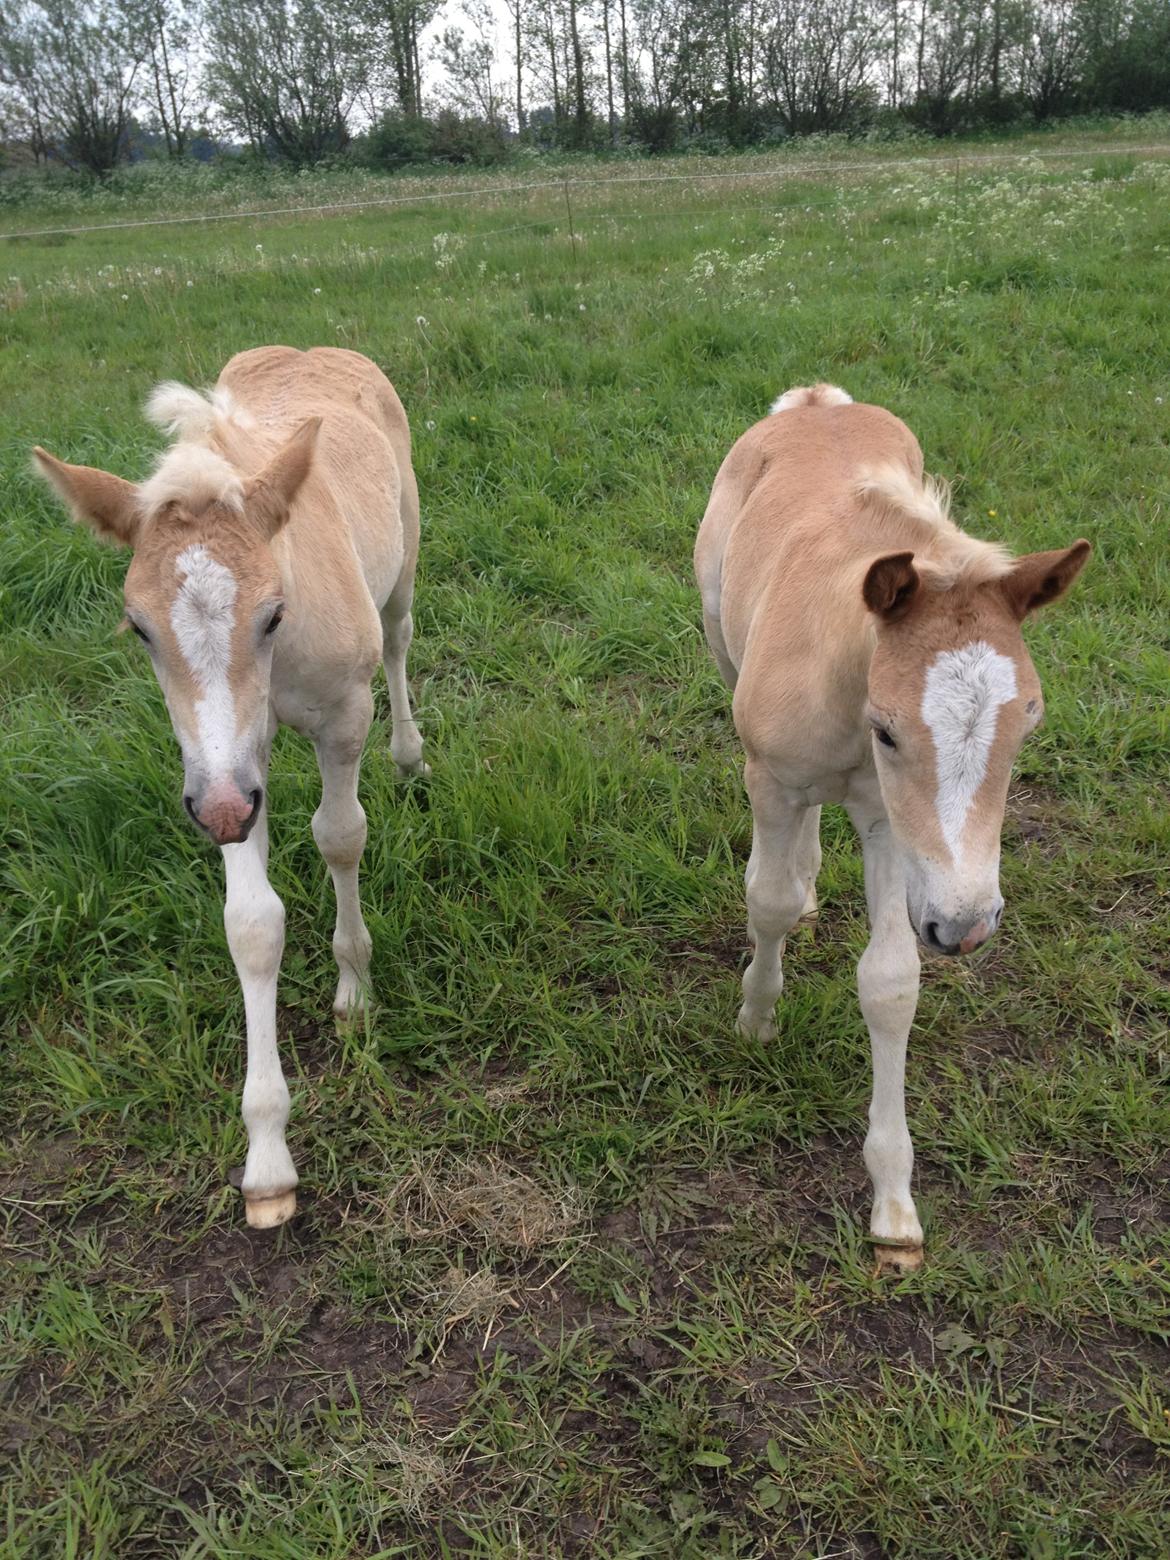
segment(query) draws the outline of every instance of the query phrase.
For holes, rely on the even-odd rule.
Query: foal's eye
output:
[[[283,608],[275,612],[269,622],[265,630],[265,636],[273,634],[280,624],[283,618]]]
[[[875,728],[875,734],[880,744],[892,750],[896,750],[897,745],[889,731],[883,728]]]
[[[128,620],[132,631],[145,645],[150,643],[149,636],[137,623],[132,620]]]

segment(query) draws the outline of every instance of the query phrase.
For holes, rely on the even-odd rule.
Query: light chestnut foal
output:
[[[241,353],[230,361],[207,397],[178,384],[159,385],[146,413],[176,439],[141,486],[92,468],[68,465],[37,449],[38,467],[79,520],[134,551],[125,582],[126,620],[147,646],[182,750],[186,812],[222,849],[226,879],[225,928],[245,999],[248,1067],[242,1100],[249,1145],[242,1184],[248,1223],[261,1229],[282,1223],[294,1213],[297,1175],[284,1138],[290,1100],[277,1049],[276,995],[284,932],[284,908],[268,881],[265,785],[272,739],[281,722],[313,740],[322,778],[322,796],[311,829],[333,878],[338,912],[333,947],[340,975],[334,1007],[341,1016],[361,1011],[372,945],[359,904],[358,871],[367,825],[357,792],[361,755],[373,713],[371,678],[383,658],[392,712],[391,754],[403,772],[426,773],[405,679],[420,520],[407,421],[396,393],[379,369],[360,354],[326,347],[305,352],[273,346]]]
[[[694,557],[709,645],[733,699],[734,724],[746,750],[745,781],[753,812],[753,845],[746,872],[748,934],[755,953],[744,976],[740,1032],[772,1039],[785,936],[803,916],[815,915],[821,803],[843,803],[862,841],[871,938],[858,967],[859,1000],[871,1037],[874,1083],[864,1155],[875,1191],[870,1232],[882,1267],[907,1270],[921,1263],[922,1231],[910,1188],[913,1152],[905,1115],[903,1064],[920,984],[917,940],[936,953],[969,953],[993,935],[1004,909],[998,882],[1001,831],[1012,760],[1043,714],[1040,686],[1019,629],[1029,612],[1062,596],[1090,554],[1088,542],[1013,560],[1002,548],[967,536],[949,519],[946,489],[923,478],[923,455],[906,425],[882,408],[854,404],[843,390],[824,385],[791,390],[735,444],[720,468],[698,536]]]

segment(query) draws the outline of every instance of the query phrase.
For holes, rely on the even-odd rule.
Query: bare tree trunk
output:
[[[626,17],[626,0],[619,0],[621,33],[622,75],[623,119],[628,131],[630,115],[630,105],[627,26]]]
[[[588,115],[585,94],[583,55],[577,20],[577,0],[569,0],[569,22],[573,64],[575,111],[575,135],[578,145],[583,145],[587,139],[588,125]]]
[[[614,105],[612,61],[609,18],[610,12],[610,0],[602,0],[602,9],[605,56],[609,135],[611,142],[616,142],[616,123]]]

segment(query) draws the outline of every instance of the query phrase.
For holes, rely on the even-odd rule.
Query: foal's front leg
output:
[[[880,800],[876,797],[847,806],[863,845],[866,890],[872,937],[858,965],[858,987],[862,1011],[870,1033],[873,1070],[873,1090],[864,1155],[874,1192],[870,1234],[878,1249],[879,1269],[908,1270],[921,1266],[923,1235],[910,1187],[914,1156],[905,1114],[905,1063],[907,1043],[918,1000],[920,963],[916,939],[907,912],[904,869]]]
[[[368,685],[355,694],[314,741],[322,782],[322,798],[312,821],[313,836],[330,870],[335,890],[337,916],[332,948],[339,967],[339,982],[333,1006],[337,1016],[360,1015],[365,1010],[365,996],[372,942],[361,913],[359,893],[359,866],[367,835],[366,818],[358,797],[358,781],[362,751],[372,718],[373,702]]]
[[[290,1101],[279,1058],[276,1031],[276,989],[284,938],[284,908],[267,879],[267,815],[266,801],[246,842],[222,847],[226,879],[225,930],[244,996],[247,1036],[247,1069],[241,1109],[249,1140],[242,1185],[247,1222],[254,1228],[270,1228],[285,1222],[295,1212],[297,1176],[284,1138]]]
[[[783,987],[782,958],[786,936],[796,924],[810,900],[820,848],[812,849],[806,835],[810,823],[809,810],[775,780],[761,760],[749,757],[745,769],[745,782],[751,802],[753,817],[753,846],[745,876],[749,937],[755,954],[743,978],[743,1002],[738,1019],[739,1032],[764,1041],[775,1037],[774,1008]],[[820,809],[814,809],[811,824],[815,829]]]

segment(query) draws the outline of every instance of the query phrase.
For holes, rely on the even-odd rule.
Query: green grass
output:
[[[1085,151],[1084,158],[968,169],[922,166],[576,189],[527,190],[378,211],[20,241],[5,252],[0,590],[3,1079],[0,1447],[8,1463],[0,1556],[436,1556],[1063,1556],[1163,1554],[1170,1489],[1170,1350],[1167,702],[1170,218],[1165,160]],[[703,648],[689,550],[713,475],[730,442],[783,388],[822,376],[895,410],[912,425],[970,529],[1023,551],[1091,537],[1096,555],[1070,600],[1029,630],[1049,717],[1023,754],[1004,838],[1005,928],[982,957],[926,970],[908,1089],[929,1264],[897,1284],[872,1278],[861,1156],[869,1055],[853,982],[865,934],[859,860],[842,815],[827,809],[820,927],[791,941],[780,1039],[768,1048],[734,1036],[749,820],[726,697]],[[138,476],[158,446],[138,407],[160,376],[207,383],[236,349],[272,340],[353,345],[386,368],[412,417],[425,522],[411,677],[435,775],[426,786],[394,780],[384,720],[366,753],[364,903],[374,942],[375,1013],[357,1033],[333,1029],[328,880],[308,832],[317,786],[308,746],[285,733],[272,768],[272,879],[288,910],[280,1027],[303,1192],[297,1221],[271,1237],[248,1233],[227,1172],[241,1162],[242,1006],[223,938],[219,861],[182,823],[178,755],[145,656],[115,632],[124,559],[70,526],[26,469],[30,444]]]

